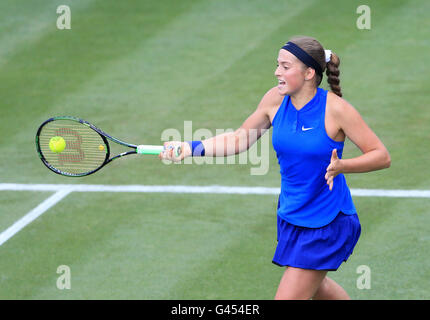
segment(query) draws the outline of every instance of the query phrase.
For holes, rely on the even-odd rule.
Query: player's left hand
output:
[[[326,170],[327,170],[325,177],[329,186],[330,191],[332,190],[333,186],[333,181],[336,176],[341,173],[342,173],[343,168],[343,164],[342,160],[338,158],[337,153],[337,149],[333,149],[330,163]]]

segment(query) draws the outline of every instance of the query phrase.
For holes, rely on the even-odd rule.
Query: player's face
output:
[[[274,73],[278,80],[278,90],[281,95],[290,95],[300,90],[304,84],[305,80],[305,65],[292,54],[282,48],[279,52],[277,60],[277,67]]]

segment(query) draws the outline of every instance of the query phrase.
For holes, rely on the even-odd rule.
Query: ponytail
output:
[[[293,43],[299,47],[312,57],[321,67],[321,70],[326,70],[327,80],[330,86],[332,92],[342,98],[342,95],[339,77],[340,73],[339,69],[340,61],[339,57],[333,52],[330,50],[324,50],[323,46],[315,39],[311,37],[303,36],[295,36],[288,41]],[[318,87],[322,80],[322,75],[316,73],[315,78],[316,86]],[[329,56],[331,59],[327,62]],[[328,58],[326,60],[326,53]]]
[[[328,79],[327,80],[330,86],[332,92],[334,93],[340,97],[342,97],[342,94],[340,85],[340,81],[339,77],[340,73],[339,69],[340,61],[339,57],[334,53],[332,51],[330,59],[331,60],[326,63],[326,74]]]

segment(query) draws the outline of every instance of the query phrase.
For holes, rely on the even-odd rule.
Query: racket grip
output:
[[[163,146],[147,145],[138,145],[136,149],[136,151],[138,154],[157,155],[165,150],[165,147]],[[176,146],[175,149],[175,155],[178,156],[181,154],[181,146]]]

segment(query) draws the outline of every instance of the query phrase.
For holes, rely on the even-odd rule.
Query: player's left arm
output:
[[[347,101],[332,94],[331,97],[335,118],[339,126],[350,140],[361,150],[363,154],[357,157],[349,159],[340,159],[341,166],[340,173],[357,173],[373,171],[391,167],[391,158],[387,149],[378,137],[366,123],[356,109],[350,104]]]

